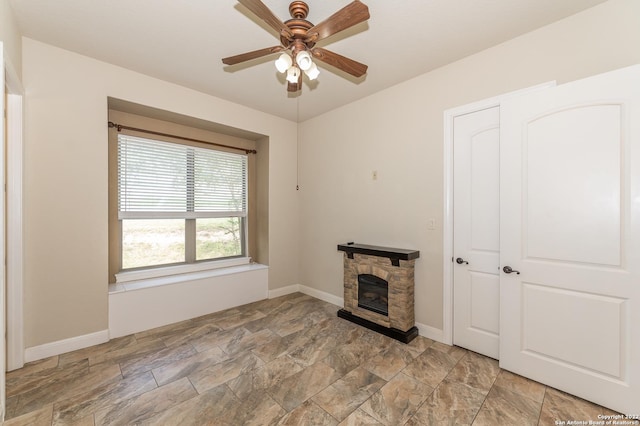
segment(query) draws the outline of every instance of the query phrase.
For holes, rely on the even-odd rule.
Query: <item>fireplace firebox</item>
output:
[[[407,344],[419,334],[415,326],[414,307],[414,273],[415,261],[419,256],[420,251],[382,247],[351,243],[338,245],[338,250],[344,251],[344,308],[338,311],[338,316],[396,339]]]
[[[360,274],[358,277],[358,307],[364,308],[382,315],[388,316],[388,282],[381,278],[371,274]]]

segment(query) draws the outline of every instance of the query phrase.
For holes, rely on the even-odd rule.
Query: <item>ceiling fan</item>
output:
[[[268,7],[259,0],[237,0],[269,26],[279,33],[281,45],[270,47],[225,58],[221,61],[227,65],[233,65],[279,52],[283,52],[276,62],[276,66],[279,71],[287,74],[287,91],[296,92],[301,89],[303,71],[311,81],[316,78],[319,72],[312,59],[316,59],[339,69],[356,77],[360,77],[366,73],[368,66],[320,47],[315,47],[317,42],[369,19],[369,8],[359,0],[355,0],[320,23],[315,25],[305,19],[309,11],[308,5],[303,1],[292,1],[289,7],[289,11],[292,18],[284,22],[274,15]]]

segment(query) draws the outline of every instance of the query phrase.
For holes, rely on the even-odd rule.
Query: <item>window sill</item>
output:
[[[176,275],[180,275],[195,272],[205,271],[243,265],[251,264],[251,258],[247,257],[240,257],[216,261],[196,263],[192,264],[185,264],[156,268],[126,271],[118,273],[115,276],[117,285],[118,284],[134,281],[139,281],[154,278],[158,278]]]
[[[268,268],[268,266],[255,263],[246,263],[241,265],[222,267],[219,266],[203,270],[195,270],[178,272],[172,268],[162,268],[166,273],[161,276],[150,277],[135,279],[131,279],[131,274],[150,271],[135,271],[118,274],[117,280],[117,284],[109,284],[109,294],[114,294],[168,285],[177,284],[183,282],[192,281],[214,277],[240,273]],[[165,270],[173,269],[173,272],[170,276]],[[120,277],[125,274],[128,274],[124,280]],[[180,265],[183,266],[198,266],[196,265]]]

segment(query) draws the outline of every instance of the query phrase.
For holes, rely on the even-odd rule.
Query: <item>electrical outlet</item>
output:
[[[435,219],[431,218],[429,218],[427,224],[427,229],[430,230],[435,230]]]

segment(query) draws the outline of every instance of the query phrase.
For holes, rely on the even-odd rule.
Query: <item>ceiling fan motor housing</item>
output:
[[[308,37],[308,30],[313,27],[313,24],[305,19],[307,17],[309,9],[307,4],[302,1],[295,1],[290,4],[289,9],[292,18],[284,22],[284,23],[290,30],[293,35],[293,41],[284,34],[281,34],[281,43],[285,46],[290,46],[294,54],[301,50],[310,49],[315,45],[315,41],[306,40]]]

